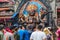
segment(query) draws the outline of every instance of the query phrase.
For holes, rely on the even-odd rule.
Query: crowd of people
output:
[[[52,29],[52,27],[47,27],[43,24],[45,23],[40,22],[39,24],[34,22],[32,23],[28,23],[24,22],[22,23],[20,19],[20,23],[18,25],[14,24],[16,25],[12,25],[8,27],[4,25],[0,25],[0,40],[56,40],[54,39],[59,40],[60,40],[60,24],[56,27],[58,28],[56,32],[55,33]],[[53,35],[56,34],[56,38],[52,36],[55,36]],[[43,21],[43,20],[42,19],[42,21]],[[30,20],[30,22],[31,22],[31,21]],[[54,33],[55,34],[53,34],[53,33]]]
[[[39,15],[38,12],[36,11],[37,10],[37,6],[36,5],[29,5],[26,10],[28,11],[28,16],[26,17],[26,16],[24,16],[24,14],[23,14],[21,9],[19,14],[19,20],[18,23],[17,23],[18,25],[11,25],[11,26],[7,26],[5,27],[5,25],[0,25],[0,40],[54,40],[54,37],[53,37],[53,31],[51,27],[48,27],[49,24],[47,23],[47,16],[46,15],[47,15],[47,10],[43,8],[40,10],[41,13]],[[60,40],[60,25],[58,25],[58,29],[56,33],[56,35],[57,37],[56,37],[56,40]],[[31,9],[31,6],[32,6],[32,9]],[[30,9],[29,9],[30,6]],[[30,9],[31,9],[31,10]]]
[[[42,14],[42,16],[41,17],[37,17],[35,14],[36,12],[35,9],[33,13],[31,12],[29,12],[29,15],[26,19],[25,17],[21,12],[20,14],[20,18],[18,22],[19,22],[18,25],[12,25],[8,27],[6,25],[6,28],[4,24],[4,26],[0,25],[0,40],[54,40],[53,37],[53,35],[51,27],[47,27],[48,25],[49,24],[45,21],[47,21],[45,15],[47,14]],[[59,36],[59,32],[57,30],[56,34],[58,39],[60,40],[58,36]]]
[[[0,25],[0,40],[53,40],[53,35],[51,31],[50,32],[51,28],[50,27],[44,28],[43,27],[40,23],[39,25],[27,25],[29,26],[21,25],[17,25],[19,26],[13,25],[9,27],[5,27]],[[56,33],[58,33],[57,31]],[[57,35],[58,37],[58,34]]]

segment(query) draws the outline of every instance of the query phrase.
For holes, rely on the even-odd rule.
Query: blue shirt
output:
[[[24,32],[24,30],[18,30],[18,34],[20,35],[20,40],[23,40]]]
[[[30,40],[30,37],[31,33],[27,30],[18,30],[18,34],[20,35],[20,40]]]
[[[25,39],[23,40],[30,40],[30,38],[29,35],[30,37],[28,30],[25,30]]]

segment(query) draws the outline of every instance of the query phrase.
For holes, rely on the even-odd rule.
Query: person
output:
[[[30,24],[28,27],[29,38],[29,40],[32,32],[32,26]]]
[[[53,36],[51,31],[47,28],[43,28],[45,29],[43,30],[45,33],[47,37],[47,40],[53,40]]]
[[[0,27],[0,40],[3,40],[3,36],[4,36],[3,32],[3,28],[5,27],[1,26]]]
[[[36,26],[38,25],[33,25],[32,31],[34,31],[32,32],[36,31]]]
[[[30,40],[30,38],[32,31],[32,26],[30,24],[27,29],[25,27],[25,39],[23,40]]]
[[[46,40],[46,34],[40,30],[42,30],[42,25],[38,25],[37,30],[38,31],[33,32],[31,35],[30,40]]]
[[[5,29],[6,31],[4,35],[4,36],[3,40],[14,40],[14,32],[15,26],[10,26],[10,29],[9,27]]]
[[[17,33],[19,34],[20,38],[19,40],[24,40],[24,35],[25,37],[24,31],[25,27],[24,29],[23,25],[19,25],[19,28]]]
[[[57,26],[58,30],[56,32],[57,40],[60,40],[60,24]]]
[[[15,29],[14,38],[15,40],[19,40],[20,39],[20,35],[18,33],[18,27],[19,29],[18,25]]]
[[[26,28],[27,26],[25,21],[22,26],[21,24],[19,27],[18,33],[20,36],[20,40],[30,40],[30,36],[29,38],[30,35],[27,29]]]

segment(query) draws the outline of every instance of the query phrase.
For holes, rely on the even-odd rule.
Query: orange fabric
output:
[[[7,10],[11,9],[9,8],[0,8],[0,11]]]

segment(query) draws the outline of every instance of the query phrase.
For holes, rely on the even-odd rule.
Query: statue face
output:
[[[26,9],[27,11],[31,12],[35,10],[37,10],[37,6],[35,5],[29,4]]]
[[[37,6],[35,5],[29,4],[26,9],[28,12],[30,16],[34,16],[37,9]]]

